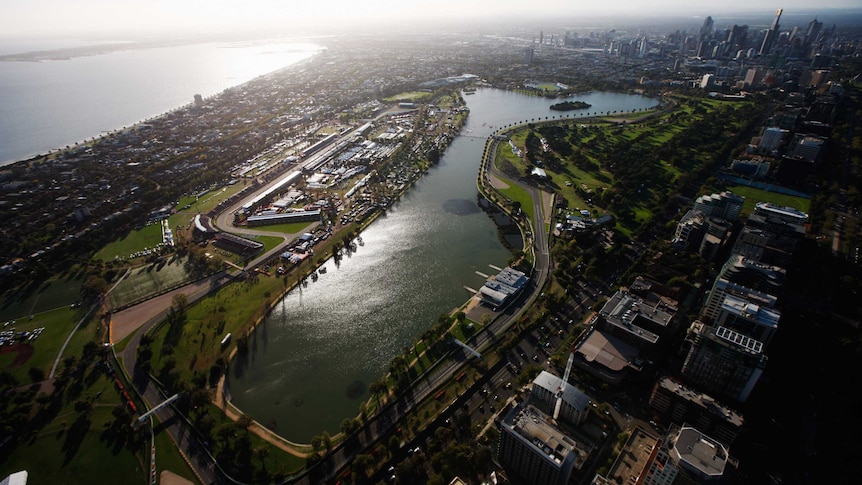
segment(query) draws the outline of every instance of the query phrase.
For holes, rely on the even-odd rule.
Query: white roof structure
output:
[[[590,398],[582,392],[576,387],[570,384],[566,386],[563,392],[563,400],[569,404],[575,409],[581,412],[587,409],[589,405]],[[557,393],[562,383],[562,379],[559,377],[546,371],[542,371],[533,381],[533,386],[539,386],[553,394]]]
[[[0,481],[0,485],[26,485],[28,478],[28,471],[24,470],[12,474]]]

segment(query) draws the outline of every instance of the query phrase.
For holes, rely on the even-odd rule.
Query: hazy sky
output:
[[[654,15],[667,12],[706,16],[729,10],[773,12],[781,6],[787,12],[795,9],[860,7],[860,0],[827,0],[823,2],[808,0],[730,0],[723,2],[700,0],[614,0],[610,1],[560,0],[329,0],[322,1],[298,0],[0,0],[0,36],[32,36],[116,32],[160,32],[186,29],[194,32],[283,27],[304,31],[319,25],[342,25],[346,23],[367,23],[383,21],[424,21],[437,18],[500,17],[562,17],[604,13],[638,15]]]

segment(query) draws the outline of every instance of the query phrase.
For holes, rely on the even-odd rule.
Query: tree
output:
[[[322,441],[323,441],[321,436],[315,436],[311,438],[311,442],[310,443],[313,450],[316,453],[320,451],[322,445]]]
[[[237,420],[236,422],[239,427],[247,431],[249,427],[253,424],[253,419],[250,415],[242,414]]]
[[[33,383],[42,382],[45,378],[45,372],[40,368],[34,367],[30,367],[28,373]]]

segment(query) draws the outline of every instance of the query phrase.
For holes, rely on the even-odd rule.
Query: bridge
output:
[[[478,352],[464,343],[459,340],[455,338],[451,339],[458,345],[463,348],[469,353],[480,359],[482,358],[482,355]]]
[[[171,403],[180,397],[182,393],[177,393],[151,409],[147,412],[140,416],[137,420],[137,424],[141,424],[153,414],[162,408]]]

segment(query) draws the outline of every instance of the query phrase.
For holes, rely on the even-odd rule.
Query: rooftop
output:
[[[773,328],[777,328],[781,315],[779,311],[762,306],[747,299],[732,295],[726,295],[722,304],[722,310],[734,315],[756,323],[756,324]]]
[[[627,483],[627,481],[642,474],[642,473],[649,463],[654,449],[660,444],[659,439],[639,427],[635,427],[618,456],[613,465],[608,472],[607,477],[611,483]],[[621,478],[622,482],[614,480]]]
[[[683,467],[693,469],[709,477],[718,477],[722,475],[728,459],[728,452],[724,446],[693,428],[689,427],[683,427],[675,438],[671,452]]]
[[[696,392],[675,381],[668,377],[664,377],[659,382],[659,386],[677,395],[690,402],[701,406],[716,415],[723,416],[726,421],[738,427],[743,424],[743,417],[731,409],[721,405],[708,395]]]
[[[585,458],[585,453],[577,447],[577,443],[571,438],[567,436],[559,429],[550,424],[549,417],[531,405],[522,404],[513,408],[503,419],[502,426],[508,427],[532,445],[535,450],[557,466],[561,466],[571,453],[575,453],[574,461],[576,469],[580,468]]]
[[[663,328],[668,326],[675,313],[676,309],[660,302],[655,306],[650,305],[640,298],[625,291],[620,290],[610,298],[599,313],[610,324],[650,343],[656,343],[659,336],[639,325],[639,320],[643,319],[648,322]]]
[[[621,371],[637,358],[639,352],[634,347],[604,332],[595,329],[577,348],[576,352],[582,356],[587,362],[600,364],[613,371]]]
[[[563,395],[563,400],[579,411],[587,409],[591,399],[575,386],[570,384],[566,386]],[[559,377],[546,371],[542,371],[533,381],[533,385],[541,387],[556,395],[562,385],[562,379]]]
[[[738,346],[742,347],[752,353],[757,354],[761,353],[763,349],[763,343],[757,340],[722,326],[718,326],[715,331],[715,335],[723,340],[736,344]]]

